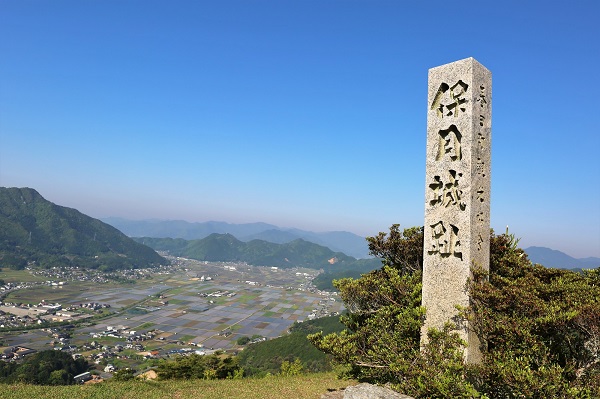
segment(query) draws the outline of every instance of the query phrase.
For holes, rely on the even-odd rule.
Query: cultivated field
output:
[[[160,341],[151,341],[144,344],[149,349],[163,348],[170,343],[193,345],[210,349],[235,349],[237,339],[243,336],[258,336],[273,338],[282,335],[295,322],[339,312],[342,307],[341,301],[334,295],[315,291],[311,285],[311,279],[317,273],[313,270],[279,269],[227,263],[208,263],[178,258],[176,272],[153,276],[130,283],[118,285],[114,283],[98,284],[87,282],[70,282],[60,287],[40,286],[18,290],[9,294],[5,301],[29,303],[38,303],[43,299],[49,302],[59,302],[64,308],[82,303],[94,302],[109,305],[115,315],[76,330],[71,341],[73,345],[81,345],[89,341],[92,334],[106,331],[108,327],[127,327],[138,332],[161,330]],[[37,333],[3,335],[4,346],[23,345],[38,349],[48,349],[48,337]],[[101,338],[99,342],[114,344],[115,339]]]

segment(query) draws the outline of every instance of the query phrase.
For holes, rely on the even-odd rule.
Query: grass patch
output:
[[[186,304],[186,305],[190,303],[189,301],[178,299],[169,299],[171,298],[167,299],[167,300],[169,304]]]
[[[168,294],[169,296],[173,295],[177,295],[182,294],[182,293],[188,291],[184,288],[176,288],[168,290]]]
[[[137,302],[138,302],[138,300],[130,298],[131,299],[127,299],[119,301],[118,300],[118,304],[125,306],[128,306]]]
[[[186,344],[191,341],[195,338],[197,337],[193,335],[184,335],[182,336],[178,336],[178,340],[183,342]]]
[[[334,373],[320,373],[289,377],[272,377],[260,379],[225,380],[192,380],[170,381],[132,381],[128,382],[108,381],[103,383],[90,385],[56,386],[15,385],[9,386],[2,390],[2,398],[9,399],[35,398],[40,399],[100,399],[125,398],[162,399],[166,397],[185,399],[278,399],[282,398],[311,399],[318,398],[329,390],[338,389],[355,383],[337,379]]]
[[[97,286],[89,284],[76,283],[72,284],[67,283],[66,285],[59,287],[46,286],[46,285],[17,290],[9,293],[5,301],[12,302],[20,302],[34,304],[38,304],[43,299],[52,303],[58,302],[63,304],[67,304],[85,302],[80,298],[83,291],[96,290]]]
[[[129,309],[127,311],[128,314],[137,315],[143,315],[149,313],[148,310],[137,307]]]
[[[230,326],[229,325],[228,323],[223,323],[219,324],[210,331],[221,331],[226,329]]]
[[[8,283],[25,282],[40,282],[47,281],[48,278],[41,276],[35,276],[25,270],[13,270],[6,268],[0,270],[0,279],[1,279]]]
[[[149,322],[145,322],[137,327],[137,329],[147,329],[154,326],[155,324],[156,323]]]
[[[256,298],[260,295],[256,294],[245,294],[237,296],[239,302],[244,303],[246,303],[250,301],[256,300]]]
[[[211,300],[214,302],[210,305],[222,305],[226,303],[226,299],[222,297],[217,297],[219,298],[212,298],[209,300]]]

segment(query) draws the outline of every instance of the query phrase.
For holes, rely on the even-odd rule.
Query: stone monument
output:
[[[424,253],[422,303],[426,310],[426,318],[422,333],[422,344],[427,339],[426,332],[431,326],[440,329],[450,320],[457,324],[459,333],[468,344],[464,359],[469,363],[478,363],[481,357],[478,340],[465,321],[457,320],[457,306],[465,308],[470,304],[466,284],[474,264],[489,271],[490,219],[491,97],[491,73],[473,58],[468,58],[430,69],[428,79],[428,98],[424,241]]]

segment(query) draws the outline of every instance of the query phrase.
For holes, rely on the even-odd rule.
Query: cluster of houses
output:
[[[14,306],[10,306],[0,305],[0,328],[17,328],[37,325],[42,323],[43,321],[35,315],[30,315],[28,309],[18,308]]]
[[[213,297],[217,298],[225,296],[228,297],[232,297],[236,295],[236,293],[235,292],[218,290],[210,293],[200,293],[199,295],[204,298],[209,297]]]
[[[323,299],[319,301],[319,307],[312,309],[312,311],[307,317],[308,320],[315,320],[313,319],[329,316],[338,316],[340,313],[336,311],[331,313],[330,308],[332,303],[335,302],[335,298],[326,298],[328,299]]]
[[[36,352],[36,350],[22,346],[12,346],[14,347],[9,347],[4,350],[0,357],[4,360],[17,360],[21,359],[25,356]]]
[[[9,282],[3,282],[5,283],[0,285],[0,295],[4,296],[10,292],[12,291],[29,288],[38,285],[42,284],[38,282],[18,282],[13,283]]]
[[[45,282],[46,285],[59,286],[65,285],[68,281],[91,282],[101,284],[109,283],[109,278],[106,278],[106,274],[97,270],[74,267],[65,267],[55,267],[48,269],[39,269],[35,267],[28,267],[27,270],[33,275],[48,278],[49,280]]]
[[[89,360],[95,364],[99,364],[103,362],[103,360],[107,360],[115,358],[119,359],[124,358],[129,358],[126,356],[120,355],[121,352],[126,349],[132,349],[140,352],[145,349],[143,345],[139,344],[130,344],[122,345],[118,344],[113,346],[105,345],[101,345],[94,341],[90,343],[83,346],[83,349],[88,350],[98,350],[98,352],[95,352],[89,355]]]
[[[98,312],[111,306],[108,304],[102,304],[93,302],[74,305],[64,309],[60,303],[49,303],[43,300],[37,304],[29,304],[9,302],[0,302],[0,328],[18,328],[42,324],[46,322],[61,322],[91,317],[91,315],[81,312],[82,308]]]
[[[104,366],[102,370],[106,373],[112,373],[117,370],[111,363],[111,359],[127,359],[130,357],[121,353],[129,349],[137,352],[137,355],[146,358],[156,358],[160,357],[160,352],[156,350],[144,352],[147,348],[140,342],[150,339],[155,338],[160,332],[156,330],[140,333],[123,326],[119,326],[115,327],[109,326],[104,330],[91,335],[97,337],[112,337],[123,338],[125,342],[114,345],[104,345],[95,340],[87,343],[79,347],[70,344],[70,336],[68,332],[69,326],[65,328],[50,328],[42,330],[49,333],[52,338],[51,345],[56,350],[60,350],[72,353],[73,358],[77,359],[85,355],[77,352],[87,352],[86,358],[92,363]],[[31,354],[36,353],[36,350],[23,346],[12,346],[6,348],[0,354],[0,358],[5,361],[18,361]],[[81,383],[85,383],[89,381],[98,382],[103,379],[98,376],[90,372],[86,372],[74,377],[77,382]]]
[[[112,306],[109,304],[105,304],[94,302],[90,302],[86,303],[81,303],[78,305],[73,305],[71,306],[66,310],[73,311],[84,308],[95,311],[97,311],[110,308]]]
[[[82,268],[74,266],[69,266],[55,267],[48,269],[40,269],[33,267],[27,267],[27,270],[34,275],[41,276],[52,279],[52,280],[45,282],[51,285],[64,285],[66,281],[77,281],[99,283],[107,283],[115,278],[123,278],[133,280],[143,279],[156,274],[162,275],[171,274],[173,268],[169,265],[154,268],[132,269],[120,270],[108,273],[98,270]]]
[[[118,326],[107,326],[105,330],[103,330],[96,332],[91,332],[90,334],[93,338],[98,339],[104,337],[108,337],[124,339],[128,343],[136,342],[140,342],[152,339],[154,339],[157,334],[156,330],[145,332],[138,333],[137,331],[129,329],[130,328],[120,325]]]

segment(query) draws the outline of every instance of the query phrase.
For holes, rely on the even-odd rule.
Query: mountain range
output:
[[[546,267],[552,268],[573,269],[587,269],[600,267],[600,258],[596,257],[583,258],[581,259],[574,258],[560,251],[544,247],[532,246],[524,249],[529,259],[534,263],[540,264]]]
[[[341,252],[335,252],[328,248],[302,239],[296,239],[290,242],[279,244],[256,239],[246,242],[239,240],[230,234],[222,234],[214,233],[204,238],[196,240],[190,240],[167,238],[158,238],[146,237],[134,238],[137,242],[142,243],[158,251],[166,251],[171,255],[205,261],[242,262],[257,266],[270,266],[283,268],[302,267],[317,269],[322,269],[329,273],[338,271],[357,270],[365,272],[381,267],[381,261],[374,258],[358,260]]]
[[[0,266],[19,269],[33,263],[43,267],[71,265],[108,270],[127,268],[140,268],[168,264],[166,260],[150,248],[134,241],[113,227],[96,219],[90,217],[74,209],[57,205],[43,198],[36,190],[29,188],[10,188],[0,187]]]
[[[301,239],[330,248],[333,252],[340,252],[358,259],[369,258],[368,245],[365,238],[349,232],[341,231],[323,232],[319,233],[292,228],[282,228],[266,223],[233,224],[215,221],[193,223],[180,220],[143,220],[137,221],[113,217],[101,219],[105,222],[115,227],[130,237],[181,238],[187,240],[193,240],[205,238],[214,233],[221,234],[231,234],[241,241],[248,242],[256,239],[281,244],[288,243],[298,239]]]
[[[75,209],[59,206],[48,201],[32,188],[10,188],[0,187],[0,266],[5,267],[21,268],[33,262],[45,267],[68,264],[105,269],[144,267],[167,263],[166,260],[149,247],[133,240],[126,235],[144,236],[140,241],[158,250],[168,250],[174,254],[202,260],[224,261],[233,260],[268,266],[304,266],[322,268],[331,273],[339,273],[345,270],[366,271],[378,267],[377,260],[367,257],[367,244],[364,238],[348,232],[315,233],[296,229],[282,229],[266,223],[232,224],[220,222],[191,223],[183,221],[132,221],[114,218],[104,219],[113,226],[83,214]],[[549,267],[572,269],[594,268],[600,266],[600,257],[577,259],[558,251],[542,247],[529,247],[524,250],[531,261]],[[189,240],[184,237],[202,237]]]

